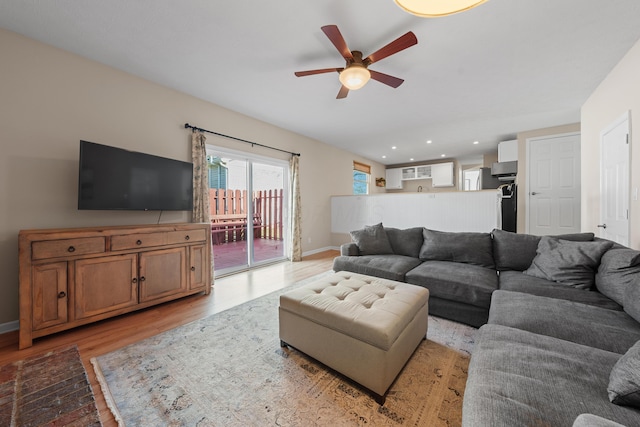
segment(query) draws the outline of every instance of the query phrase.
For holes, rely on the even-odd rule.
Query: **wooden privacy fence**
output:
[[[221,244],[246,239],[247,217],[247,190],[210,189],[210,200],[213,244]],[[253,191],[253,211],[252,220],[254,238],[277,240],[283,240],[283,189]]]

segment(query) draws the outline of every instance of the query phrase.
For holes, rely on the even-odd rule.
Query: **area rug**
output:
[[[429,317],[428,339],[422,342],[389,391],[385,405],[381,406],[361,387],[296,350],[280,347],[278,333],[278,296],[292,287],[271,294],[91,360],[108,403],[120,425],[133,426],[355,426],[453,426],[461,424],[462,402],[470,353],[473,346],[476,329],[450,321]]]
[[[76,346],[73,346],[22,360],[0,367],[0,426],[97,426],[102,426],[92,390]]]

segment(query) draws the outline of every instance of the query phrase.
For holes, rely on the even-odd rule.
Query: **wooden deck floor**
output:
[[[234,267],[239,267],[247,264],[247,241],[237,241],[217,245],[213,245],[214,263],[214,270],[218,271]],[[259,262],[271,259],[276,259],[284,257],[284,241],[280,240],[258,239],[254,239],[254,262]]]

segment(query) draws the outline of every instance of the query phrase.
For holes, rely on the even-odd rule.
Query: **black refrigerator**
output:
[[[498,189],[501,200],[501,208],[502,230],[513,232],[516,232],[517,228],[517,185],[514,183],[502,184]]]

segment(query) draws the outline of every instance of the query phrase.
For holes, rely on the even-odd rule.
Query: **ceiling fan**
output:
[[[365,58],[362,57],[362,52],[356,50],[352,51],[348,48],[346,43],[336,24],[321,27],[321,29],[337,49],[346,61],[345,67],[341,68],[329,68],[295,72],[296,77],[300,77],[318,74],[334,72],[338,72],[340,81],[342,86],[336,98],[339,99],[345,98],[348,94],[349,90],[355,90],[364,86],[370,78],[397,89],[405,80],[372,70],[367,69],[370,65],[387,57],[417,44],[417,39],[414,33],[410,31],[371,54]]]

